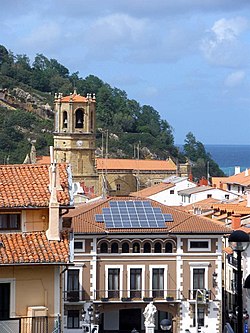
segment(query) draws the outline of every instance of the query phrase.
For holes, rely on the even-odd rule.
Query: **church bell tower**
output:
[[[55,95],[54,105],[55,113],[54,149],[56,161],[70,163],[72,168],[73,182],[84,182],[88,186],[96,186],[98,177],[95,168],[95,139],[96,125],[95,108],[96,104],[95,95],[88,94],[85,98],[74,91],[74,93],[64,97],[61,93]]]

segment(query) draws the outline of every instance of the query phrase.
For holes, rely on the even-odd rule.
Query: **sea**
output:
[[[244,171],[246,168],[250,168],[250,145],[229,145],[223,144],[220,145],[204,144],[206,151],[209,152],[212,158],[219,166],[222,171],[228,176],[234,175],[235,171],[235,167],[240,167],[240,171]],[[178,145],[182,151],[182,145]]]
[[[250,145],[214,145],[206,144],[205,147],[206,151],[210,153],[213,160],[218,164],[221,169],[227,176],[232,176],[235,172],[235,167],[240,167],[240,170],[243,171],[247,168],[250,168]]]

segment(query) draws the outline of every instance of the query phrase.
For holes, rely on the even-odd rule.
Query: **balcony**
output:
[[[67,290],[69,291],[64,291],[63,296],[64,302],[77,302],[86,301],[84,300],[89,299],[89,297],[87,297],[86,292],[83,290],[73,290],[71,291]]]
[[[164,301],[169,302],[180,301],[183,297],[182,293],[178,290],[164,290],[152,289],[150,290],[95,290],[94,300],[99,301],[105,302],[110,301],[134,302],[141,301],[147,302],[152,301]]]

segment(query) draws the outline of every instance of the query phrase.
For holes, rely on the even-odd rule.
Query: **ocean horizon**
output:
[[[227,176],[232,176],[235,172],[235,167],[240,167],[240,170],[243,171],[248,168],[250,168],[250,145],[243,145],[217,144],[219,145],[211,144],[203,144],[206,150],[211,156],[214,161],[218,164],[221,169]],[[177,145],[182,147],[184,145]]]

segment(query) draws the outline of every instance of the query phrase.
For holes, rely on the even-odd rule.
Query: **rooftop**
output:
[[[49,171],[50,165],[40,164],[16,164],[12,165],[0,165],[0,208],[23,207],[48,207],[50,199],[49,183],[50,185],[49,176]],[[69,189],[67,168],[67,164],[56,164],[59,171],[60,184],[61,188],[57,192],[57,198],[60,205],[69,205],[70,203]]]

